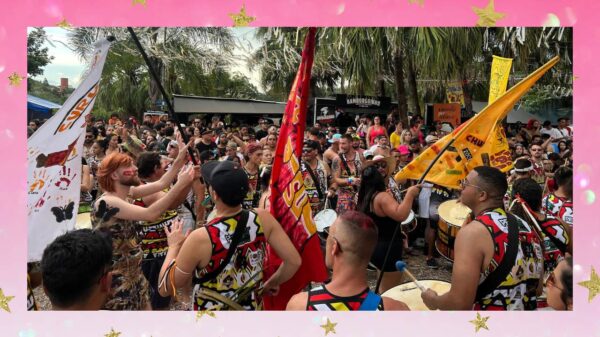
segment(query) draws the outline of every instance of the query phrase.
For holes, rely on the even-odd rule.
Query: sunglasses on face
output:
[[[303,153],[308,153],[312,151],[312,149],[310,148],[304,148],[303,151]]]
[[[377,162],[376,167],[381,168],[387,168],[387,163],[385,162],[380,162],[382,163],[378,163]]]

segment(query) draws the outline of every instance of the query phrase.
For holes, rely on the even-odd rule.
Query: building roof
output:
[[[250,114],[283,114],[286,106],[286,102],[278,102],[248,99],[222,98],[197,96],[177,95],[173,95],[174,107],[175,113],[199,113]]]

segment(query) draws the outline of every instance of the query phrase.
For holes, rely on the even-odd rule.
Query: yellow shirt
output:
[[[392,132],[390,136],[390,143],[393,149],[394,148],[398,148],[398,147],[401,143],[401,136],[396,133],[397,132]]]

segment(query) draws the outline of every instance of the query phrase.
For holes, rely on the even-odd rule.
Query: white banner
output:
[[[77,212],[80,196],[83,145],[86,125],[86,117],[92,110],[99,88],[99,83],[108,51],[111,43],[106,39],[97,43],[88,74],[71,96],[64,102],[60,110],[37,130],[28,140],[28,201],[27,205],[28,217],[28,262],[40,261],[45,247],[57,237],[75,227]]]

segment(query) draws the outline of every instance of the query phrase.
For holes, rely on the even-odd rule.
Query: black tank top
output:
[[[376,197],[381,192],[377,192],[372,198],[370,202],[368,215],[375,223],[378,228],[378,241],[380,242],[384,241],[388,242],[391,241],[396,226],[398,226],[398,222],[391,218],[386,216],[382,217],[375,214],[373,210],[373,202]],[[401,236],[397,236],[397,240],[399,237],[401,240]]]

